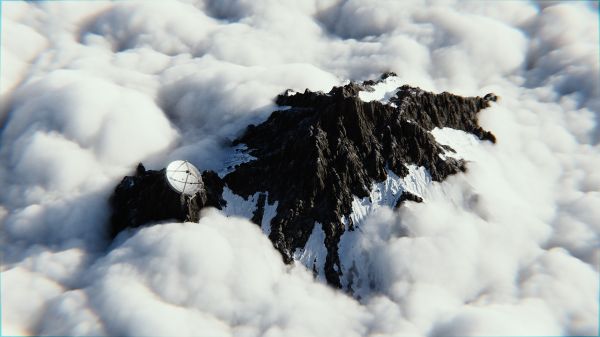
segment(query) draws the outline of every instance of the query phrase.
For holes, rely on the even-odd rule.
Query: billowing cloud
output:
[[[456,2],[340,1],[198,1],[168,2],[2,2],[2,64],[0,120],[0,214],[2,262],[2,333],[9,334],[96,335],[350,336],[421,335],[596,335],[598,331],[600,200],[600,80],[597,3]],[[226,144],[249,124],[262,121],[272,112],[274,96],[286,89],[326,90],[349,79],[367,79],[387,70],[395,71],[404,82],[430,90],[478,96],[493,91],[502,99],[480,115],[480,123],[498,137],[495,146],[459,137],[448,140],[469,163],[468,172],[428,187],[423,204],[409,204],[395,211],[384,207],[368,217],[348,256],[364,263],[356,268],[356,282],[363,282],[361,294],[344,294],[317,281],[302,265],[286,266],[258,227],[241,218],[228,218],[215,210],[207,210],[199,223],[163,223],[123,233],[113,243],[107,240],[108,197],[115,185],[141,161],[156,169],[175,159],[186,158],[202,169],[220,169],[227,159]]]

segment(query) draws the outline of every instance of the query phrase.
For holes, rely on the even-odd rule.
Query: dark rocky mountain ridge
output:
[[[262,221],[265,202],[272,204],[278,202],[276,214],[271,221],[270,239],[287,263],[292,262],[295,249],[303,248],[312,232],[316,222],[320,223],[325,234],[326,259],[324,268],[327,281],[334,286],[340,287],[339,270],[338,242],[345,230],[353,230],[355,223],[342,223],[342,218],[350,219],[353,197],[368,197],[372,184],[386,179],[388,170],[403,178],[408,174],[408,165],[425,166],[434,181],[441,181],[450,175],[466,170],[465,161],[443,156],[452,148],[437,143],[430,130],[448,127],[473,134],[480,139],[495,142],[495,136],[478,125],[477,114],[497,98],[491,93],[483,97],[463,97],[447,93],[436,94],[405,85],[400,87],[386,105],[378,101],[364,102],[358,92],[367,91],[391,74],[384,74],[380,80],[349,84],[333,88],[329,93],[306,91],[302,93],[285,92],[277,97],[276,103],[288,109],[273,112],[266,121],[258,125],[250,125],[232,145],[246,144],[248,153],[257,159],[240,164],[221,179],[213,172],[202,173],[208,190],[183,204],[175,193],[168,194],[158,183],[160,171],[139,172],[135,177],[125,177],[111,198],[114,211],[112,221],[113,234],[126,227],[136,227],[146,222],[169,218],[197,221],[200,208],[210,206],[221,208],[226,204],[221,195],[224,185],[245,199],[259,192],[257,206],[251,220],[259,225]],[[422,198],[404,190],[397,197],[397,207],[406,200],[420,202]],[[164,211],[156,211],[160,200],[175,199],[179,204],[173,201],[165,202]],[[151,217],[145,214],[145,210],[155,210]]]

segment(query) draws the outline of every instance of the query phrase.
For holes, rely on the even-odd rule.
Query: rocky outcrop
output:
[[[398,208],[407,201],[411,201],[419,203],[423,201],[423,199],[419,196],[407,191],[403,191],[397,201],[394,207]]]
[[[449,175],[465,170],[465,162],[441,155],[450,149],[437,143],[429,131],[436,127],[449,127],[472,133],[483,140],[495,141],[493,134],[482,129],[477,122],[477,113],[488,105],[496,96],[476,97],[461,97],[447,93],[435,94],[410,86],[401,86],[388,105],[377,101],[363,102],[357,94],[378,82],[355,83],[333,88],[329,93],[307,91],[293,94],[287,92],[277,97],[276,104],[291,108],[273,112],[267,121],[257,126],[250,125],[242,136],[234,141],[233,145],[245,144],[256,160],[241,164],[224,178],[227,186],[240,196],[248,197],[257,192],[268,192],[268,203],[278,202],[277,213],[271,222],[270,238],[286,262],[291,262],[295,249],[304,247],[316,222],[321,223],[326,236],[325,243],[328,253],[325,265],[325,274],[329,283],[339,286],[338,272],[339,262],[337,247],[340,237],[346,229],[353,230],[353,224],[344,225],[341,219],[350,215],[353,196],[360,198],[367,197],[373,183],[385,180],[389,169],[402,178],[408,174],[407,164],[426,167],[435,181],[440,181]],[[407,194],[402,201],[418,199]],[[255,222],[260,223],[259,214],[255,214]]]
[[[127,227],[135,227],[148,222],[169,219],[184,221],[197,221],[200,209],[207,206],[222,207],[226,204],[222,198],[224,184],[236,194],[248,198],[260,191],[251,221],[262,224],[266,202],[270,205],[277,203],[276,213],[270,223],[270,240],[286,262],[291,262],[296,249],[304,247],[317,222],[322,225],[327,253],[324,269],[327,281],[334,286],[340,286],[340,260],[338,254],[338,243],[345,230],[355,230],[350,216],[353,197],[367,198],[373,184],[385,180],[390,171],[403,178],[409,173],[408,166],[413,165],[426,168],[434,181],[441,181],[450,175],[466,170],[466,162],[443,155],[452,148],[437,143],[429,131],[438,128],[450,127],[476,135],[479,139],[495,142],[494,135],[478,126],[477,114],[497,98],[491,93],[483,97],[463,97],[447,93],[436,94],[406,85],[399,87],[393,96],[385,104],[378,101],[365,102],[359,97],[361,91],[372,91],[374,86],[392,74],[386,73],[377,81],[353,82],[344,86],[334,87],[329,93],[306,91],[302,93],[285,92],[277,97],[276,103],[284,108],[275,112],[261,125],[250,125],[231,146],[246,145],[248,154],[256,159],[238,165],[222,179],[213,172],[203,172],[202,177],[206,188],[191,199],[183,199],[166,184],[163,171],[146,171],[141,167],[135,176],[125,177],[116,189],[111,201],[113,208],[112,235]],[[422,198],[406,191],[397,196],[396,207],[407,201],[421,202]]]
[[[148,170],[140,163],[137,168],[135,175],[124,177],[113,193],[110,199],[112,210],[110,233],[111,237],[115,237],[118,233],[127,228],[134,228],[152,222],[167,220],[198,222],[200,215],[200,209],[210,206],[221,209],[226,202],[222,199],[223,182],[214,171],[203,171],[202,176],[205,188],[191,198],[184,197],[170,187],[166,179],[165,170]]]

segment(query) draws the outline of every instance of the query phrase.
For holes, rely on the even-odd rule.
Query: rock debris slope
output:
[[[452,128],[473,134],[480,139],[495,142],[494,134],[479,127],[477,117],[479,111],[489,106],[497,97],[491,93],[483,97],[463,97],[447,93],[436,94],[406,85],[398,87],[381,99],[363,99],[375,93],[383,83],[393,83],[394,74],[386,73],[377,81],[354,82],[334,88],[328,93],[307,91],[300,93],[287,91],[276,98],[276,103],[283,108],[273,112],[267,120],[259,125],[250,125],[231,146],[242,146],[252,160],[239,164],[223,177],[223,182],[213,173],[210,203],[205,195],[199,198],[199,204],[179,211],[195,213],[187,216],[173,210],[172,217],[182,220],[196,220],[199,208],[206,206],[223,207],[222,196],[223,184],[235,194],[249,200],[255,200],[251,220],[260,225],[263,221],[265,204],[277,205],[275,214],[269,220],[269,238],[288,264],[298,257],[295,252],[304,249],[317,224],[324,233],[325,257],[321,267],[327,282],[341,288],[340,278],[342,271],[338,249],[340,238],[346,231],[353,231],[357,225],[352,221],[353,199],[369,198],[372,185],[385,181],[391,175],[401,178],[409,176],[410,167],[423,167],[433,181],[441,181],[448,176],[465,170],[465,162],[446,154],[454,152],[452,148],[438,143],[430,132],[435,128]],[[137,226],[148,220],[158,220],[162,213],[152,217],[138,215],[144,203],[156,204],[153,198],[162,198],[160,194],[132,204],[123,193],[130,178],[125,178],[113,196],[113,206],[116,211],[113,217],[113,233],[129,226]],[[404,188],[391,195],[391,206],[398,206],[405,201],[422,202],[421,197]],[[308,260],[307,266],[319,273],[316,264]],[[137,216],[125,215],[127,209],[134,210]]]

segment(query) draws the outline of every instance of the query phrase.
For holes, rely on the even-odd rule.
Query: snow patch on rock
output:
[[[457,152],[445,151],[444,156],[450,157],[458,159],[473,160],[476,155],[475,147],[482,142],[477,137],[464,131],[446,127],[444,128],[438,128],[436,127],[430,132],[438,143],[449,146]]]
[[[234,193],[228,188],[224,186],[223,194],[223,198],[228,204],[223,208],[222,212],[228,216],[232,216],[241,217],[248,219],[252,218],[253,214],[257,207],[257,203],[258,197],[260,193],[258,192],[246,199]]]
[[[278,201],[276,201],[272,204],[268,204],[268,193],[267,191],[266,202],[264,208],[263,218],[262,219],[261,224],[261,228],[263,232],[267,237],[270,235],[271,231],[271,220],[275,217],[277,208],[278,206]]]
[[[227,149],[227,153],[225,155],[226,159],[224,163],[223,167],[218,173],[219,177],[223,178],[226,175],[231,172],[239,165],[243,163],[249,162],[257,159],[257,158],[249,154],[246,144],[239,144]]]
[[[405,84],[399,77],[395,76],[391,76],[369,87],[369,90],[360,91],[358,95],[361,100],[365,102],[378,101],[384,104],[388,104],[390,99],[390,98],[394,97],[398,89],[401,85]]]
[[[312,232],[304,248],[305,249],[298,248],[294,253],[294,260],[305,266],[315,274],[316,279],[325,283],[326,282],[324,266],[327,255],[327,250],[324,243],[325,238],[325,234],[320,223],[316,222]]]

